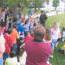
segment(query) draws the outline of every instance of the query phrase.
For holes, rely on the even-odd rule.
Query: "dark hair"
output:
[[[36,37],[40,37],[42,39],[44,37],[44,33],[40,32],[34,32],[34,34]]]
[[[9,28],[6,32],[6,33],[11,34],[12,30],[10,29]]]
[[[17,55],[11,52],[10,55],[10,57],[15,57]]]
[[[14,23],[13,28],[17,28],[15,24]]]
[[[14,15],[13,20],[14,23],[15,21],[16,23],[17,19]]]
[[[41,12],[42,13],[44,13],[43,9]]]
[[[0,26],[3,27],[5,27],[6,26],[5,21],[4,23],[2,19],[0,22]]]
[[[27,24],[29,20],[28,18],[25,22],[25,24]]]

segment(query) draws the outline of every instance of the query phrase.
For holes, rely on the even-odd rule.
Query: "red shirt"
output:
[[[52,52],[51,49],[50,43],[46,42],[48,43],[40,42],[36,42],[32,40],[31,39],[30,37],[29,40],[30,41],[25,42],[25,50],[27,54],[26,63],[26,65],[49,65],[51,64],[47,64],[48,59]],[[28,39],[28,38],[27,37],[27,39]]]
[[[5,52],[9,54],[11,52],[11,48],[13,45],[13,41],[10,35],[9,34],[5,34],[4,38],[5,37],[6,44],[5,42]]]

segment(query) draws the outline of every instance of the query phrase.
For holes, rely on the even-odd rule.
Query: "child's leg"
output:
[[[6,60],[9,56],[10,58],[9,54],[5,53],[3,55],[3,59]]]
[[[54,49],[55,45],[55,43],[53,39],[51,45],[52,49]]]
[[[58,42],[57,43],[57,39],[53,39],[55,40],[52,40],[52,44],[55,46],[52,48],[55,48]]]

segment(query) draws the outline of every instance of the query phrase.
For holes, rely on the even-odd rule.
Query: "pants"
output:
[[[10,57],[7,53],[4,53],[3,56],[4,61],[5,60]]]
[[[0,65],[3,65],[3,58],[0,58]]]
[[[54,49],[55,48],[57,43],[57,39],[53,39],[51,45],[52,49]]]

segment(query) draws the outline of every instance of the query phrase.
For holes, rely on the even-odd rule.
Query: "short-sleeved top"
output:
[[[50,44],[51,43],[45,42],[39,42],[33,41],[29,36],[29,39],[27,38],[29,40],[25,41],[25,47],[24,47],[27,54],[26,63],[26,65],[49,65],[51,64],[47,64],[48,59],[52,52],[52,50]]]
[[[13,40],[13,43],[16,43],[16,41],[19,36],[17,30],[15,28],[11,31],[13,32],[10,34]]]

